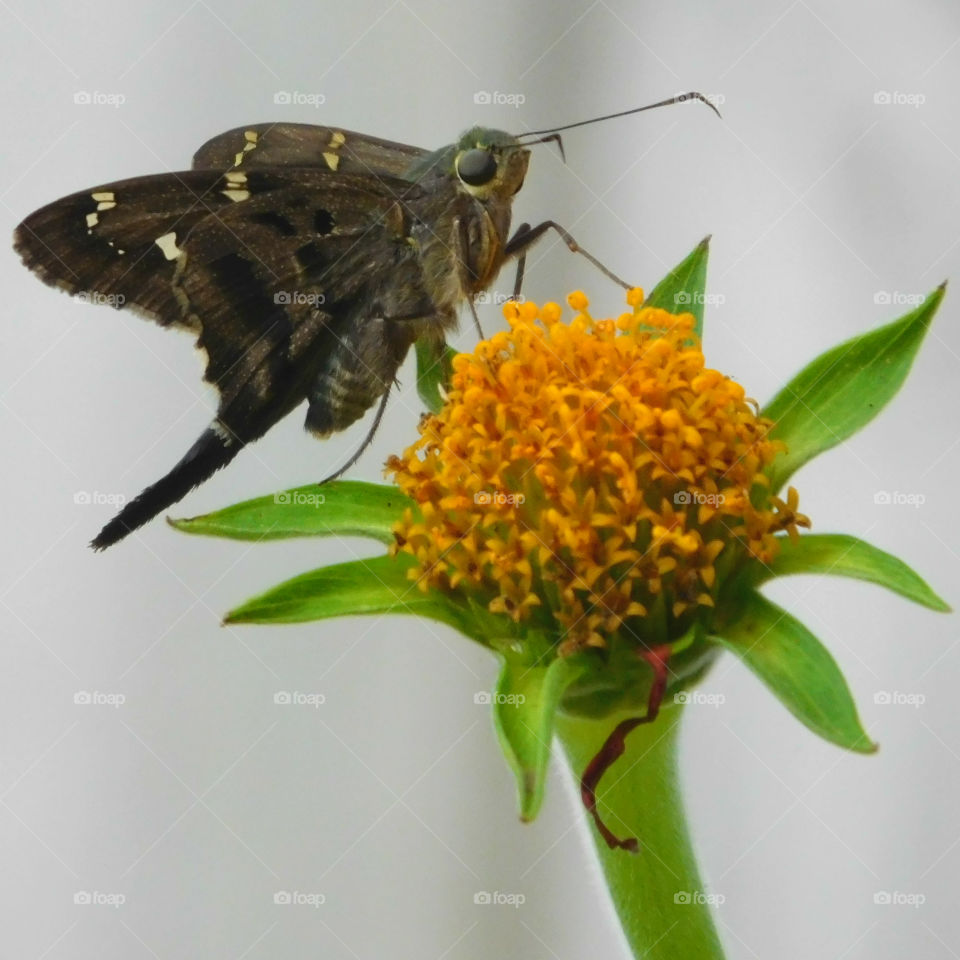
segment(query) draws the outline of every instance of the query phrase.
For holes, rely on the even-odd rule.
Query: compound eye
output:
[[[478,148],[468,150],[460,154],[456,163],[457,174],[464,183],[471,186],[479,186],[490,182],[496,175],[498,167],[497,161],[490,151]]]

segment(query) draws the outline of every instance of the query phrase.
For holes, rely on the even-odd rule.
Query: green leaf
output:
[[[417,363],[417,390],[420,397],[430,411],[436,414],[442,408],[444,401],[440,390],[448,385],[452,371],[452,360],[457,352],[451,348],[443,341],[436,341],[429,338],[422,338],[416,341],[415,347]]]
[[[773,578],[793,574],[828,574],[864,580],[887,588],[913,601],[940,612],[950,612],[950,607],[911,568],[898,558],[853,536],[838,534],[804,534],[794,543],[787,537],[778,538],[780,549],[774,561],[768,565],[759,565],[761,583]]]
[[[894,322],[845,342],[819,356],[791,380],[773,399],[762,414],[775,422],[772,436],[785,442],[789,450],[775,459],[766,471],[771,479],[771,492],[776,493],[798,468],[819,454],[847,439],[873,419],[900,389],[945,292],[942,285],[931,293],[920,306]]]
[[[320,568],[293,578],[250,600],[228,613],[223,622],[268,624],[306,622],[347,615],[402,614],[428,617],[455,627],[470,637],[469,620],[462,608],[436,591],[424,593],[407,576],[407,571],[415,561],[404,553],[394,558],[387,555]]]
[[[236,504],[216,512],[192,518],[168,520],[172,526],[187,533],[255,541],[307,536],[343,535],[368,537],[389,544],[394,540],[392,528],[412,502],[393,486],[351,481],[336,481],[324,485],[314,484]]]
[[[542,803],[552,740],[555,715],[559,701],[567,687],[579,676],[582,668],[568,658],[555,657],[548,665],[533,665],[512,651],[507,650],[492,704],[494,725],[506,757],[517,778],[518,800],[521,819],[528,822],[534,819]]]
[[[695,331],[698,337],[702,337],[703,323],[703,310],[710,236],[702,240],[692,252],[662,280],[654,288],[646,297],[643,306],[660,308],[672,313],[690,312],[696,318]]]
[[[825,739],[847,749],[867,753],[877,749],[862,728],[852,696],[843,675],[830,653],[803,624],[759,594],[751,592],[747,596],[741,615],[722,629],[722,635],[711,637],[737,655],[767,686],[798,719]]]

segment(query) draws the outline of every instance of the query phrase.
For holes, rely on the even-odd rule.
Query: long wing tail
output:
[[[165,476],[124,506],[120,513],[108,523],[91,543],[93,550],[103,550],[119,541],[149,521],[166,508],[178,501],[190,491],[232,460],[243,446],[241,441],[231,436],[218,425],[207,428],[177,465]]]

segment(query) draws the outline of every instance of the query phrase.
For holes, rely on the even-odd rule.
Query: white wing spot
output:
[[[114,201],[100,201],[97,207],[98,211],[102,211],[111,209],[117,206],[117,203]]]
[[[88,228],[88,232],[93,227],[97,225],[99,218],[98,212],[91,212],[86,215],[86,223]]]
[[[337,149],[345,143],[346,138],[343,132],[337,131],[332,134],[328,147],[330,149]]]
[[[322,154],[330,170],[336,171],[338,167],[340,159],[337,154],[330,152],[325,152]]]
[[[227,189],[220,192],[231,201],[240,202],[249,199],[251,191],[238,189]]]
[[[176,232],[171,232],[158,237],[154,242],[160,248],[167,260],[174,260],[181,256],[183,252],[176,244]]]
[[[230,171],[225,174],[225,178],[227,181],[229,186],[234,186],[238,184],[245,184],[247,180],[247,176],[245,172],[235,171]]]
[[[91,198],[95,201],[100,202],[115,202],[115,194],[111,191],[102,191],[100,192],[95,192],[91,194]]]

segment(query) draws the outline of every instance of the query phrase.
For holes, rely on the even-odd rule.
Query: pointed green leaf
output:
[[[794,543],[787,537],[778,538],[780,549],[774,561],[768,565],[760,567],[760,584],[774,577],[794,574],[826,574],[849,577],[875,583],[936,611],[949,612],[950,608],[911,568],[898,558],[853,536],[838,534],[804,534]]]
[[[518,800],[521,819],[529,821],[534,819],[542,803],[557,706],[565,690],[580,674],[582,668],[568,658],[555,658],[547,665],[532,665],[511,651],[507,650],[492,704],[495,729],[507,759],[517,778]]]
[[[419,396],[431,412],[436,413],[442,408],[444,401],[440,388],[446,388],[452,372],[452,359],[457,353],[443,341],[436,341],[425,337],[416,341],[415,347],[417,363],[417,388]]]
[[[762,414],[775,422],[772,436],[785,442],[789,449],[777,457],[766,471],[771,479],[771,490],[775,493],[798,468],[822,452],[844,441],[872,420],[900,389],[945,292],[942,285],[931,293],[920,306],[894,322],[845,342],[822,354],[801,371],[774,397]]]
[[[169,519],[171,525],[187,533],[255,541],[307,536],[342,535],[367,537],[389,544],[394,540],[392,528],[412,502],[394,486],[351,481],[335,481],[324,485],[314,484],[246,501],[209,514],[187,519]]]
[[[801,722],[830,742],[857,752],[872,752],[877,748],[862,728],[853,699],[844,677],[830,653],[803,624],[759,594],[750,592],[747,596],[741,615],[722,630],[722,635],[711,637],[737,655]]]
[[[696,318],[695,331],[698,337],[702,337],[703,323],[703,311],[710,237],[708,236],[646,296],[643,306],[660,308],[674,314],[690,312]]]
[[[404,614],[428,617],[451,625],[470,636],[469,619],[462,608],[436,591],[422,592],[415,583],[407,578],[407,571],[414,562],[413,558],[403,554],[394,558],[387,555],[320,568],[289,580],[246,602],[227,614],[224,623],[299,623],[347,615]]]

